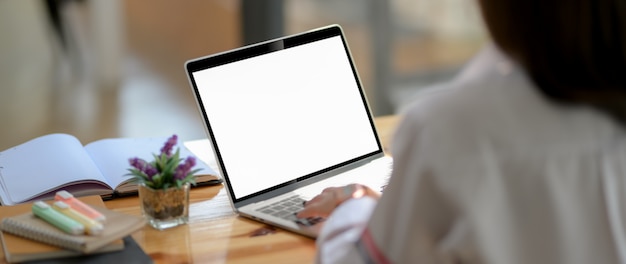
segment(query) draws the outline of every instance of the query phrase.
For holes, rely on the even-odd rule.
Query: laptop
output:
[[[279,38],[200,58],[190,60],[185,63],[186,72],[207,132],[219,171],[223,178],[228,196],[235,211],[242,216],[315,238],[324,219],[297,219],[294,214],[302,208],[302,203],[320,193],[324,188],[352,183],[362,183],[377,188],[385,184],[391,170],[391,158],[385,157],[361,83],[341,27],[336,24],[302,33]]]

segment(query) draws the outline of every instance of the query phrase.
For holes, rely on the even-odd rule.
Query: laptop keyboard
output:
[[[320,217],[310,218],[297,218],[295,214],[299,211],[303,209],[303,205],[306,200],[302,199],[299,195],[294,195],[287,198],[276,202],[266,206],[256,209],[256,211],[267,214],[284,219],[296,222],[296,223],[309,226],[320,222],[324,220],[324,219]]]

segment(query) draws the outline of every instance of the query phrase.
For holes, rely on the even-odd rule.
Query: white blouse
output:
[[[626,138],[625,129],[602,113],[588,107],[559,105],[548,100],[543,96],[520,68],[492,45],[488,45],[454,80],[422,95],[405,114],[396,134],[392,148],[394,166],[390,182],[379,202],[370,198],[349,200],[337,208],[325,223],[318,240],[318,262],[331,263],[389,262],[396,263],[626,263]]]

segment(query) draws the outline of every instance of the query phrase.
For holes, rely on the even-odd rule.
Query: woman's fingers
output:
[[[337,207],[336,194],[337,188],[327,188],[320,194],[305,203],[304,209],[297,213],[297,218],[320,217],[326,217]]]
[[[321,193],[310,200],[304,203],[304,209],[296,214],[297,218],[320,217],[326,217],[330,215],[338,205],[350,198],[356,198],[364,196],[369,196],[373,198],[379,198],[380,194],[365,186],[357,184],[352,184],[341,187],[333,187],[325,188]]]

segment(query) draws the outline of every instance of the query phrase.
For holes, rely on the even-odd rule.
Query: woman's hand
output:
[[[323,190],[322,193],[316,196],[311,200],[306,202],[304,209],[300,211],[297,215],[298,218],[320,217],[327,217],[333,212],[335,208],[345,201],[352,198],[359,198],[365,196],[369,196],[377,199],[380,197],[379,193],[366,186],[358,184],[351,184],[341,187],[330,187]]]

